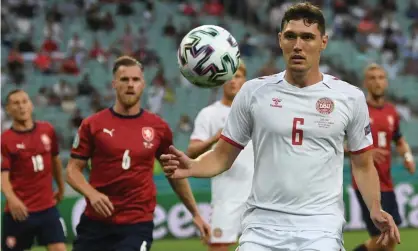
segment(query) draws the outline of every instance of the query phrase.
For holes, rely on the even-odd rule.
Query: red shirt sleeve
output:
[[[91,157],[93,148],[93,139],[90,128],[89,120],[84,119],[82,123],[78,130],[78,131],[74,139],[71,152],[71,157],[74,158],[87,160]]]
[[[395,109],[394,124],[394,129],[392,137],[392,139],[395,143],[399,141],[398,140],[402,138],[402,134],[400,128],[400,118],[399,114],[398,114]]]
[[[55,129],[51,126],[51,142],[52,140],[51,144],[52,148],[51,147],[51,152],[53,156],[57,156],[59,153],[60,148],[59,150],[59,148],[58,137],[57,137]]]
[[[156,153],[156,158],[159,159],[162,154],[165,154],[169,152],[169,148],[172,144],[173,146],[173,134],[169,126],[166,124],[163,130],[163,134],[160,145]]]
[[[9,171],[11,167],[10,165],[11,161],[11,157],[9,151],[7,149],[6,145],[4,143],[4,138],[1,143],[1,171]]]

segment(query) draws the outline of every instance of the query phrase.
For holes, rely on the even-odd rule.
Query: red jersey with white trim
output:
[[[46,122],[35,122],[32,129],[25,131],[17,131],[13,129],[9,129],[3,132],[1,138],[1,151],[2,157],[1,166],[1,170],[10,172],[10,180],[15,194],[23,202],[30,212],[35,212],[44,210],[54,206],[56,202],[53,195],[52,157],[59,155],[59,149],[58,142],[55,131],[52,125]],[[8,204],[6,203],[5,212],[9,211]]]
[[[153,179],[153,166],[155,158],[159,158],[161,154],[168,153],[168,149],[172,142],[172,132],[167,124],[160,117],[142,109],[138,115],[126,116],[118,114],[109,108],[84,119],[79,129],[72,148],[71,157],[80,159],[91,160],[90,184],[100,192],[108,196],[115,208],[111,217],[105,218],[97,214],[88,201],[85,213],[89,218],[115,224],[131,224],[153,220],[153,215],[156,204],[156,189]]]
[[[391,152],[391,141],[397,142],[402,136],[400,130],[400,118],[396,110],[395,106],[389,103],[385,103],[383,107],[375,107],[369,104],[368,103],[368,107],[370,118],[371,128],[374,145],[375,148],[385,149]],[[374,164],[377,170],[379,176],[380,184],[381,191],[393,191],[394,188],[390,168],[392,159],[390,153],[383,163],[379,163],[375,162]],[[356,182],[353,177],[353,188],[358,189]]]

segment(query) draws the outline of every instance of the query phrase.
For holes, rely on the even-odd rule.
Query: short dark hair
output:
[[[141,63],[134,58],[129,56],[122,56],[116,59],[113,67],[112,72],[114,74],[116,73],[120,66],[136,66],[136,65],[143,69],[143,67]]]
[[[15,89],[11,91],[7,94],[6,99],[6,105],[8,105],[10,101],[10,97],[15,94],[18,93],[22,92],[27,93],[22,89]]]
[[[316,6],[309,2],[305,2],[299,3],[293,5],[288,9],[286,11],[282,19],[281,25],[281,29],[283,32],[285,26],[289,21],[294,20],[303,20],[306,25],[311,25],[316,23],[321,34],[321,35],[325,35],[325,19],[323,14],[320,8]]]

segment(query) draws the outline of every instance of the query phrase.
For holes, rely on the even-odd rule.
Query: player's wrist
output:
[[[6,200],[10,201],[14,201],[20,199],[13,193],[9,193],[11,194],[5,194],[5,196]]]
[[[414,158],[411,152],[406,152],[403,157],[405,158],[403,159],[407,162],[413,162],[414,160]]]
[[[374,203],[373,201],[371,208],[370,207],[370,212],[373,214],[379,213],[383,210],[381,204],[381,202],[379,201],[375,201]]]

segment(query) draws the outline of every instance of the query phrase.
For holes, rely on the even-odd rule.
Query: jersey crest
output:
[[[389,115],[387,118],[389,125],[391,130],[393,130],[394,125],[395,121],[392,115]]]
[[[142,130],[142,135],[144,140],[143,144],[145,148],[150,149],[154,146],[152,142],[153,138],[154,140],[154,135],[155,133],[153,128],[151,127],[143,127]]]
[[[42,134],[41,136],[41,140],[46,150],[46,151],[50,151],[51,149],[51,141],[50,137],[46,134]]]
[[[154,129],[150,127],[143,127],[142,130],[142,135],[144,140],[148,142],[151,142],[154,138]]]
[[[323,98],[321,98],[317,101],[316,106],[317,111],[322,114],[327,115],[333,112],[335,106],[333,100],[329,98],[325,97]]]

